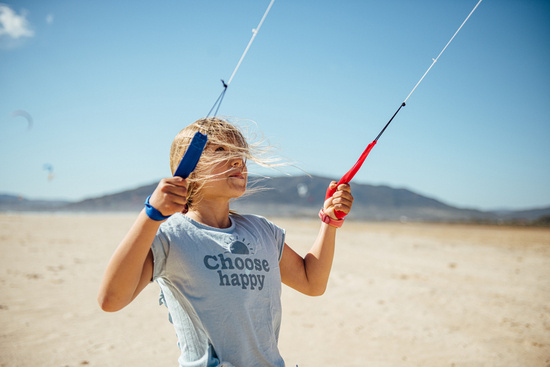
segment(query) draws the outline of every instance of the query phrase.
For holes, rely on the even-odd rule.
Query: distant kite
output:
[[[11,113],[12,118],[13,117],[21,117],[27,120],[29,130],[32,128],[33,124],[33,119],[31,115],[27,112],[23,110],[16,110]]]
[[[48,171],[48,181],[51,181],[54,177],[53,170],[53,166],[50,164],[44,164],[43,169]]]

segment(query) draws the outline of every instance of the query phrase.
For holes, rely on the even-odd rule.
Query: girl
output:
[[[307,295],[316,296],[323,294],[326,288],[334,254],[336,230],[344,220],[336,220],[335,209],[349,214],[353,200],[349,185],[340,185],[333,197],[326,200],[320,213],[322,221],[318,236],[308,254],[303,259],[285,243],[285,231],[262,217],[253,215],[241,215],[230,211],[230,200],[243,196],[247,185],[246,160],[264,163],[256,152],[256,148],[248,144],[239,129],[221,118],[208,118],[199,120],[182,130],[175,138],[170,151],[171,168],[174,173],[195,132],[205,130],[208,134],[208,142],[194,172],[186,179],[175,177],[162,179],[109,262],[99,291],[98,302],[104,311],[117,311],[129,304],[153,279],[161,287],[161,299],[169,309],[171,320],[175,328],[181,352],[179,366],[238,366],[285,366],[277,346],[281,317],[281,282]]]

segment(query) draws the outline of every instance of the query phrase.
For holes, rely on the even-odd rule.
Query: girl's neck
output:
[[[190,218],[202,224],[216,228],[228,228],[231,224],[229,217],[229,202],[223,203],[222,204],[218,203],[210,202],[204,199],[202,199],[198,205],[190,210],[186,215]]]

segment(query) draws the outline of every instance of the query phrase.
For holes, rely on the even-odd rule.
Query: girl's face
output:
[[[212,199],[219,198],[228,199],[240,197],[245,193],[247,182],[247,172],[245,159],[237,153],[229,151],[228,147],[221,145],[213,145],[208,147],[206,153],[213,155],[216,162],[208,172],[209,178],[201,190],[201,195],[206,199]]]

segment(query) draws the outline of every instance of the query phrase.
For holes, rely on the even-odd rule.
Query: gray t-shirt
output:
[[[277,346],[281,317],[281,282],[279,265],[284,245],[285,231],[264,218],[252,215],[230,215],[231,227],[223,229],[214,228],[199,223],[181,214],[175,214],[161,225],[152,246],[154,269],[153,278],[161,288],[161,298],[168,308],[171,320],[175,328],[181,353],[179,360],[180,366],[228,366],[232,364],[237,367],[256,366],[285,366]]]

